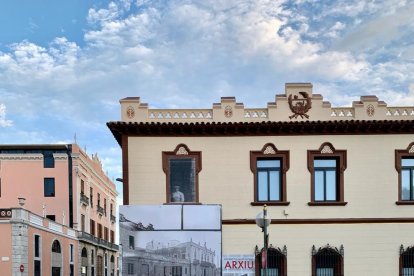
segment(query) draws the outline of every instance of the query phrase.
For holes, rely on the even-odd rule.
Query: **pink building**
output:
[[[0,145],[0,238],[2,245],[0,249],[0,275],[82,275],[113,276],[118,274],[118,247],[115,243],[116,220],[115,213],[117,192],[113,183],[104,173],[97,154],[90,157],[75,144],[67,145]]]

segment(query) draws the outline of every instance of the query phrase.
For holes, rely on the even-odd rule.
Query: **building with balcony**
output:
[[[152,109],[138,97],[121,99],[121,120],[107,123],[123,151],[124,204],[136,205],[159,204],[222,204],[222,256],[227,262],[221,266],[223,275],[262,275],[264,267],[271,271],[269,275],[297,276],[310,275],[318,276],[363,275],[414,275],[414,239],[411,234],[414,230],[414,106],[389,106],[375,96],[362,96],[347,107],[334,107],[319,94],[313,93],[312,83],[291,83],[286,85],[284,93],[275,96],[275,100],[260,108],[246,108],[233,97],[225,97],[208,109]],[[255,218],[265,205],[272,221],[268,229],[269,250],[263,252],[264,236],[255,223]],[[255,260],[254,267],[246,260]],[[182,272],[174,275],[189,275]],[[244,273],[237,274],[238,269]]]
[[[14,235],[9,236],[12,243],[11,252],[3,252],[1,258],[4,265],[0,265],[0,275],[81,275],[113,276],[118,274],[118,246],[115,242],[116,228],[116,220],[115,213],[117,192],[114,184],[103,172],[101,163],[96,153],[90,157],[76,144],[66,145],[0,145],[0,209],[18,213],[20,217],[8,217],[0,222],[15,227],[16,221],[22,216],[23,227],[30,229],[34,227],[37,234],[29,233],[24,240],[28,249],[18,256],[14,256]],[[74,253],[72,262],[64,262],[60,269],[53,265],[55,259],[49,260],[47,248],[58,248],[47,238],[46,232],[55,234],[60,237],[58,241],[63,260],[67,260],[67,252]],[[38,242],[44,254],[34,257],[31,247]],[[18,198],[25,199],[24,206],[20,207]],[[25,266],[25,271],[21,274],[19,262]],[[1,232],[0,235],[7,237],[8,233]]]

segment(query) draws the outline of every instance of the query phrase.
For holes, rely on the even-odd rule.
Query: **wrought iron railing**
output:
[[[111,214],[110,217],[111,222],[115,223],[116,221],[116,217],[115,216]]]
[[[105,213],[105,209],[99,205],[97,205],[97,213],[101,215],[104,215]]]
[[[81,231],[79,231],[78,234],[79,241],[80,240],[105,247],[109,249],[116,250],[118,251],[119,250],[119,246],[116,244],[114,244],[105,240],[94,236],[88,233]]]

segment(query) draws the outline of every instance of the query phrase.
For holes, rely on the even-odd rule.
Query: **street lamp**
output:
[[[268,241],[268,237],[267,228],[270,224],[271,223],[271,219],[267,216],[267,207],[268,206],[264,205],[263,210],[263,212],[260,212],[256,217],[256,223],[261,229],[262,227],[262,231],[264,234],[264,245],[262,253],[262,263],[263,271],[264,276],[267,276],[267,261]]]

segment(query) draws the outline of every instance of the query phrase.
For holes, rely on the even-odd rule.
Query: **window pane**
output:
[[[322,167],[326,167],[335,168],[336,166],[336,160],[334,159],[315,159],[314,162],[314,166],[315,168]]]
[[[268,185],[267,176],[267,172],[258,172],[258,200],[261,201],[267,201],[268,199]]]
[[[47,197],[51,197],[55,196],[55,179],[53,178],[45,178],[44,181],[44,196]]]
[[[408,268],[403,268],[403,274],[401,275],[405,276],[409,276],[414,275],[414,268],[410,267]]]
[[[334,276],[334,269],[332,268],[317,268],[316,273],[317,276]]]
[[[401,184],[402,188],[401,192],[402,192],[401,196],[402,200],[410,200],[410,170],[402,170],[401,173],[401,179],[402,183]]]
[[[280,194],[280,172],[278,171],[271,171],[270,174],[270,200],[279,200],[281,199]]]
[[[257,167],[260,168],[280,168],[280,160],[257,160]]]
[[[196,177],[195,168],[195,159],[191,158],[181,158],[177,159],[169,159],[170,171],[170,180],[171,202],[196,202],[195,193],[195,175]]]
[[[35,236],[35,250],[34,254],[35,252],[34,256],[36,257],[40,257],[40,236],[36,235]]]
[[[401,163],[402,161],[402,164],[403,168],[405,166],[409,166],[414,167],[414,159],[410,158],[402,158]]]
[[[326,180],[325,178],[326,184],[326,200],[337,200],[336,195],[336,171],[326,171]]]
[[[324,193],[324,171],[316,171],[314,172],[315,180],[314,178],[315,190],[315,201],[323,201],[325,200]]]

